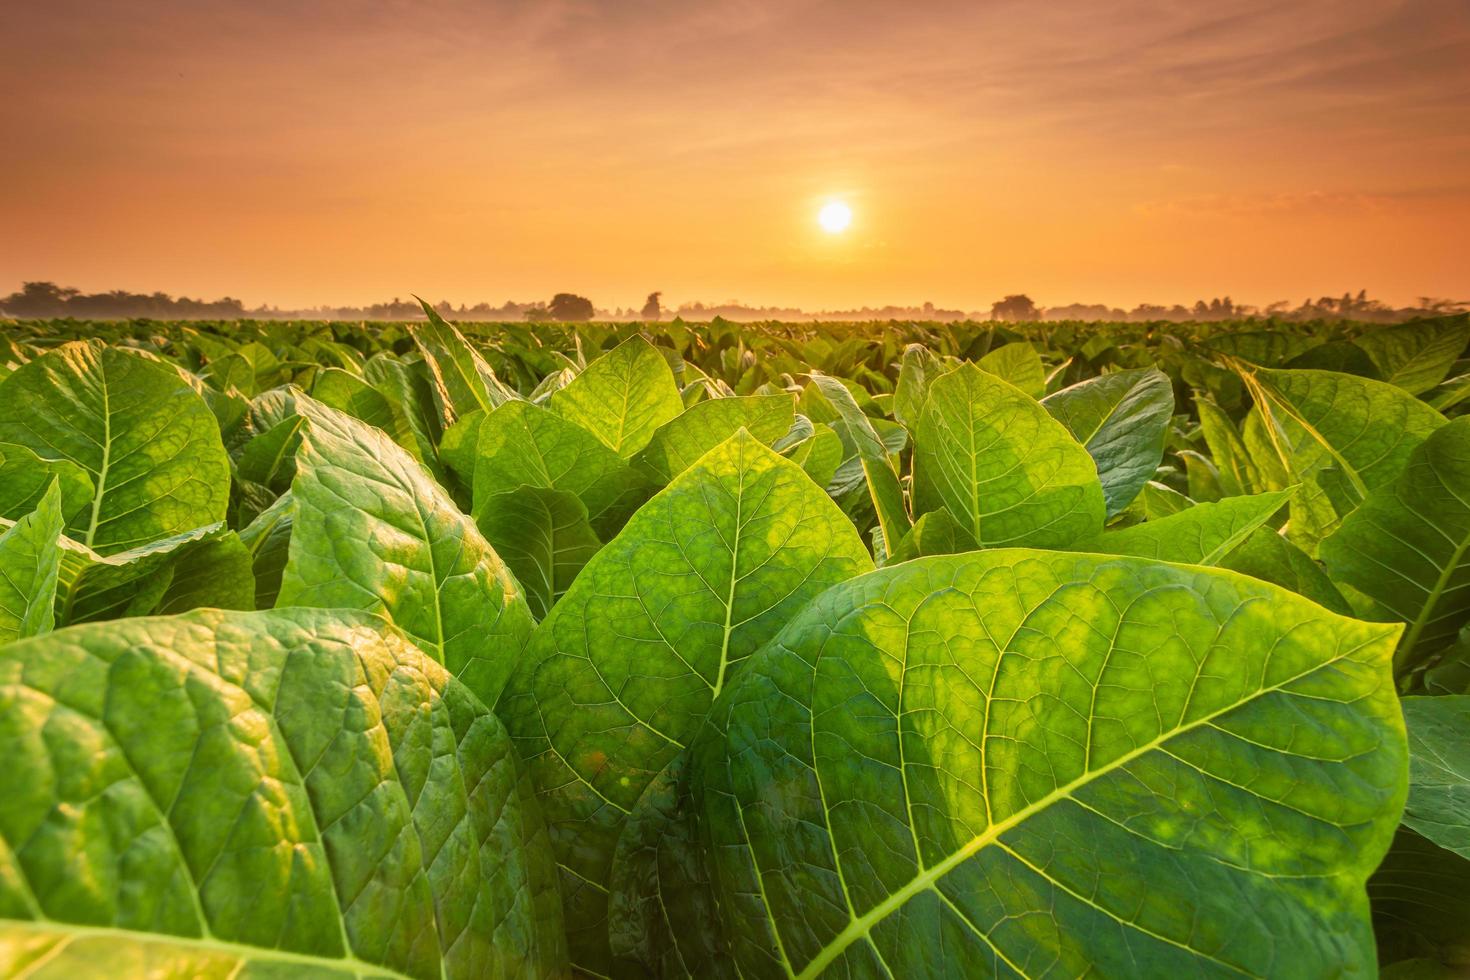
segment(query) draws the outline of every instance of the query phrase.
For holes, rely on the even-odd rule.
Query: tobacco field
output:
[[[430,310],[417,322],[0,322],[0,975],[17,977],[655,977],[746,978],[1457,976],[1470,965],[1470,320],[1463,315],[1382,327],[1349,322],[1165,324],[450,324]]]

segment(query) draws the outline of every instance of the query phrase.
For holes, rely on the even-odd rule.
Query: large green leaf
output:
[[[773,445],[790,431],[795,417],[794,400],[787,394],[707,399],[692,406],[656,430],[647,446],[638,454],[637,461],[663,486],[712,449],[744,428],[765,445]]]
[[[384,430],[398,442],[410,435],[388,398],[358,376],[340,368],[326,368],[317,373],[311,391],[312,396],[322,403]]]
[[[1221,570],[1048,552],[999,550],[908,562],[828,590],[749,663],[714,708],[694,752],[691,780],[732,956],[742,976],[1250,975],[1280,977],[1372,973],[1375,957],[1364,882],[1389,844],[1404,798],[1406,748],[1389,666],[1398,628],[1344,619],[1279,589]]]
[[[480,430],[488,414],[477,409],[462,416],[451,426],[444,430],[438,449],[439,458],[446,468],[466,486],[472,488],[477,461]]]
[[[1321,554],[1333,579],[1367,597],[1361,611],[1371,618],[1408,623],[1399,654],[1400,667],[1407,668],[1454,641],[1461,627],[1470,622],[1470,418],[1461,417],[1438,429],[1414,450],[1403,473],[1393,482],[1379,487],[1321,545]]]
[[[386,354],[380,354],[371,358],[364,367],[364,377],[391,405],[398,422],[390,433],[401,446],[422,463],[436,473],[438,464],[436,450],[442,427],[428,370],[421,359],[411,362]]]
[[[236,462],[237,478],[265,488],[277,496],[288,488],[295,474],[295,455],[300,443],[300,429],[304,423],[301,417],[293,414],[261,432],[244,445]]]
[[[640,336],[635,335],[592,362],[570,383],[553,394],[549,403],[552,410],[592,433],[623,458],[630,458],[646,446],[660,426],[678,416],[685,409],[672,372],[666,359]]]
[[[381,621],[353,612],[307,610],[227,613],[212,611],[76,628],[7,646],[0,654],[0,745],[7,760],[6,792],[0,799],[0,957],[7,976],[384,976],[447,980],[458,977],[554,975],[566,962],[546,834],[502,726],[470,692]]]
[[[1465,738],[1470,729],[1470,696],[1406,697],[1402,703],[1409,734],[1410,758],[1410,791],[1403,818],[1404,825],[1436,844],[1470,860],[1470,739]],[[1466,933],[1470,936],[1470,921],[1466,921]]]
[[[517,672],[496,709],[532,766],[560,864],[573,958],[582,968],[607,973],[606,892],[615,843],[627,813],[649,783],[695,733],[710,705],[750,656],[814,595],[872,566],[853,526],[801,470],[743,431],[692,465],[634,515],[624,530],[591,560],[534,635],[526,668]]]
[[[131,616],[142,616],[156,612],[171,583],[175,564],[193,548],[227,534],[223,524],[216,523],[153,541],[145,545],[105,556],[69,538],[62,538],[62,557],[57,589],[57,626],[64,626]]]
[[[61,557],[61,538],[63,523],[60,487],[54,481],[43,495],[36,510],[0,533],[0,645],[16,640],[49,632],[55,624],[54,608]]]
[[[1144,487],[1134,506],[1140,509],[1145,520],[1156,520],[1179,512],[1193,506],[1195,502],[1189,496],[1158,482],[1150,481]]]
[[[1220,501],[1196,504],[1175,514],[1117,530],[1110,530],[1078,546],[1079,550],[1210,566],[1221,565],[1229,555],[1288,502],[1294,491],[1284,490],[1248,496],[1231,497]]]
[[[1043,547],[1066,547],[1101,531],[1106,505],[1093,460],[1061,423],[1052,418],[1035,400],[1009,384],[966,364],[933,382],[915,434],[913,489],[916,516],[945,506],[976,542],[988,547],[1021,544]]]
[[[1284,535],[1268,527],[1260,527],[1221,561],[1221,566],[1284,587],[1342,615],[1353,615],[1353,610],[1318,562],[1313,559]]]
[[[254,591],[257,609],[268,609],[274,607],[278,596],[285,567],[289,559],[289,543],[294,522],[295,502],[289,490],[238,533],[250,556],[255,583]]]
[[[429,322],[422,324],[410,324],[409,331],[422,354],[432,382],[434,396],[443,425],[448,426],[471,411],[480,410],[487,412],[519,396],[500,381],[482,355],[471,345],[457,328],[447,322],[428,304],[420,300]]]
[[[520,588],[470,518],[461,513],[421,465],[380,431],[301,395],[296,406],[306,420],[291,492],[295,506],[289,554],[276,604],[361,609],[384,614],[407,633],[421,649],[442,662],[488,704],[493,704],[528,639],[534,621]]]
[[[1462,967],[1470,960],[1470,739],[1470,696],[1405,697],[1402,704],[1409,737],[1410,759],[1409,793],[1400,834],[1369,887],[1385,963],[1413,956],[1426,956]]]
[[[1462,317],[1437,319],[1373,329],[1356,338],[1355,345],[1366,352],[1384,380],[1416,395],[1426,393],[1442,382],[1470,343],[1470,318]]]
[[[1017,342],[1004,345],[989,352],[975,363],[983,371],[1005,380],[1035,399],[1041,398],[1046,389],[1046,372],[1038,353],[1030,343]]]
[[[1041,404],[1072,433],[1094,459],[1107,504],[1108,517],[1118,514],[1129,504],[1158,469],[1164,449],[1164,441],[1174,409],[1173,387],[1167,376],[1155,368],[1120,371],[1083,381],[1046,397]]]
[[[582,427],[540,406],[516,401],[492,412],[480,426],[473,487],[475,515],[481,519],[490,499],[526,484],[572,493],[580,499],[587,510],[591,524],[603,537],[612,537],[647,492],[642,479],[628,463]]]
[[[1195,403],[1200,423],[1200,431],[1217,471],[1217,478],[1224,497],[1247,494],[1273,489],[1262,476],[1259,465],[1245,446],[1242,435],[1227,413],[1208,398],[1198,396]]]
[[[1210,350],[1236,357],[1255,364],[1270,367],[1280,365],[1303,354],[1317,342],[1311,337],[1291,330],[1270,330],[1236,331],[1232,330],[1210,338],[1205,345]]]
[[[910,344],[904,350],[900,364],[899,375],[894,391],[893,412],[895,420],[911,429],[915,428],[927,396],[930,383],[949,369],[940,357],[921,344]]]
[[[0,442],[25,446],[46,460],[63,460],[80,466],[94,483],[91,503],[67,524],[70,536],[102,554],[113,554],[223,519],[228,502],[230,475],[217,421],[203,400],[168,367],[97,341],[69,343],[22,366],[0,384]]]
[[[1401,827],[1389,852],[1368,884],[1384,977],[1430,980],[1462,980],[1470,957],[1470,861],[1444,849],[1406,827]],[[1426,972],[1401,974],[1389,968],[1406,962],[1424,965]]]
[[[611,975],[619,980],[646,977],[696,977],[702,980],[732,980],[740,974],[725,950],[721,915],[709,875],[709,861],[691,807],[686,775],[690,753],[681,753],[651,781],[629,816],[615,848],[608,905],[609,939],[613,957]]]
[[[977,550],[978,546],[968,532],[954,518],[947,509],[942,508],[927,513],[919,518],[908,532],[887,555],[886,564],[894,564],[928,556],[959,553]]]
[[[64,459],[48,460],[27,447],[11,444],[0,444],[0,519],[17,520],[35,510],[54,481],[58,485],[61,497],[60,503],[64,520],[72,520],[89,510],[95,492],[91,478],[81,466]]]
[[[586,509],[579,498],[570,492],[537,486],[523,485],[515,489],[496,494],[487,500],[478,517],[478,527],[524,589],[532,614],[539,619],[544,617],[569,588],[581,570],[603,545],[589,523]]]
[[[830,484],[843,460],[844,449],[840,436],[827,424],[812,422],[808,417],[798,414],[795,418],[791,430],[773,445],[774,449],[799,465],[818,486],[826,487]]]
[[[229,531],[219,536],[191,544],[171,563],[169,579],[155,611],[161,614],[176,614],[199,608],[211,608],[249,611],[256,609],[256,585],[250,551],[235,532]]]
[[[858,458],[878,522],[885,541],[898,543],[907,535],[912,524],[909,517],[898,473],[887,445],[876,430],[873,420],[863,413],[847,387],[840,380],[816,373],[811,382],[838,416],[833,424],[842,426]]]
[[[1260,458],[1272,453],[1285,472],[1279,479],[1304,485],[1292,502],[1291,534],[1296,542],[1313,554],[1321,539],[1334,531],[1341,519],[1358,507],[1370,492],[1391,482],[1405,466],[1413,449],[1446,421],[1438,412],[1393,385],[1349,375],[1313,370],[1245,372],[1244,376],[1256,399],[1256,408],[1262,413],[1263,447],[1255,453]]]

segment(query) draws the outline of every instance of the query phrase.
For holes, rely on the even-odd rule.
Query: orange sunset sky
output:
[[[1359,290],[1396,304],[1424,296],[1470,299],[1470,3],[1465,0],[1066,0],[1019,2],[459,2],[19,1],[0,18],[0,294],[28,279],[299,306],[370,302],[413,292],[458,303],[582,292],[602,307],[637,305],[655,288],[672,304],[695,299],[824,308],[922,302],[973,310],[1019,290],[1041,302],[1172,303],[1225,294],[1250,304]],[[855,217],[844,234],[825,234],[815,215],[831,199],[847,201]]]

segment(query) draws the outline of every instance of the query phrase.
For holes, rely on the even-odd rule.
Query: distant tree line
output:
[[[1258,318],[1285,320],[1343,319],[1390,322],[1416,317],[1452,314],[1470,309],[1470,302],[1421,297],[1414,306],[1396,308],[1367,296],[1366,289],[1355,294],[1345,293],[1340,297],[1307,298],[1297,307],[1285,300],[1263,307],[1236,303],[1228,296],[1196,301],[1192,306],[1141,304],[1129,310],[1098,304],[1076,304],[1046,308],[1037,307],[1026,295],[1012,295],[992,305],[992,320],[1071,320],[1137,322],[1168,321],[1219,321]]]
[[[183,296],[176,298],[161,292],[142,294],[119,290],[86,295],[76,288],[62,287],[50,282],[25,282],[20,290],[0,299],[0,311],[12,317],[101,319],[116,318],[195,319],[223,319],[244,317],[247,313],[241,300],[228,297],[213,301],[198,300]]]
[[[792,307],[752,306],[733,301],[721,304],[687,303],[670,310],[662,306],[662,291],[650,292],[642,307],[601,309],[586,297],[568,292],[557,293],[548,301],[463,304],[437,303],[433,307],[447,318],[470,321],[574,322],[592,320],[655,322],[669,315],[689,320],[857,321],[916,320],[945,322],[967,320],[1036,321],[1077,320],[1129,322],[1230,320],[1265,317],[1287,320],[1344,319],[1390,321],[1470,310],[1470,302],[1422,297],[1411,307],[1395,308],[1367,296],[1365,289],[1337,297],[1309,298],[1295,306],[1285,300],[1262,307],[1235,303],[1229,296],[1197,301],[1193,306],[1141,304],[1127,310],[1100,304],[1073,304],[1043,308],[1024,293],[1011,294],[992,303],[988,312],[938,308],[934,305],[869,307],[811,312]],[[229,297],[211,301],[161,293],[142,294],[119,290],[90,294],[49,282],[24,282],[19,290],[0,298],[0,316],[20,318],[129,319],[284,319],[411,320],[424,316],[418,302],[400,298],[360,307],[321,307],[285,311],[270,305],[247,309],[240,300]]]

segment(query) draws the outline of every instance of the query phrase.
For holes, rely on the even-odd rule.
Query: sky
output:
[[[1042,304],[1188,302],[1220,295],[1259,304],[1355,291],[1402,305],[1422,296],[1470,300],[1470,4],[1463,0],[974,0],[967,2],[564,0],[398,0],[304,4],[274,0],[20,0],[0,24],[0,293],[31,279],[299,307],[364,303],[413,294],[459,302],[543,299],[560,290],[581,293],[601,307],[636,306],[656,288],[668,304],[698,299],[833,309],[892,303],[981,310],[1005,293],[1026,292]],[[854,220],[840,235],[823,231],[816,214],[834,199],[849,204]]]

